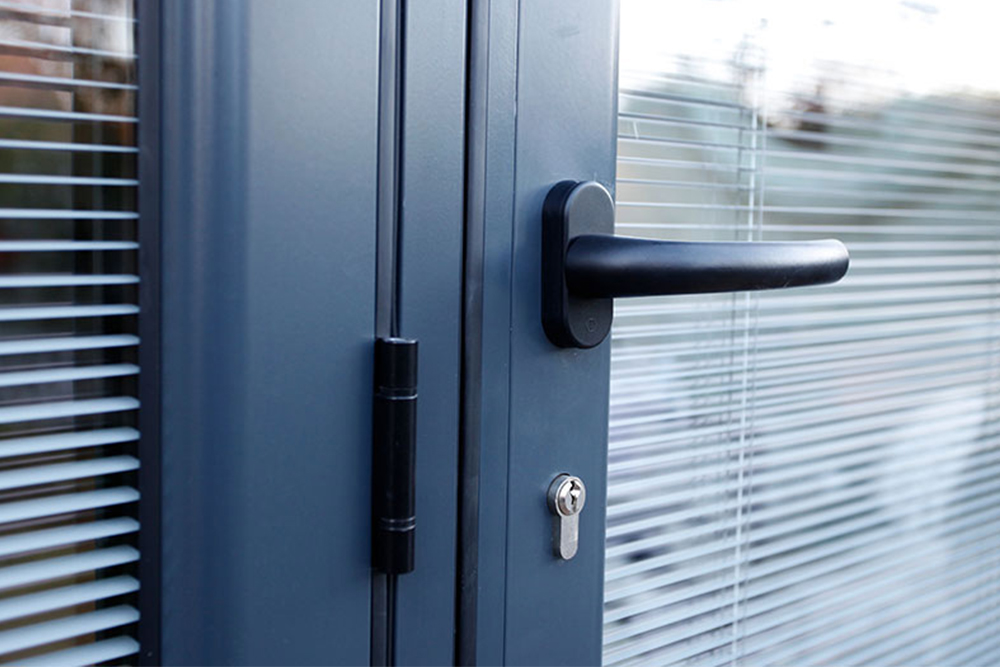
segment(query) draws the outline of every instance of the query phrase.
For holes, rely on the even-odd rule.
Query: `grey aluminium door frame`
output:
[[[162,17],[163,425],[162,655],[164,663],[366,663],[372,656],[368,555],[371,341],[375,331],[375,279],[378,155],[380,17],[374,4],[270,0],[165,2]],[[567,178],[596,179],[614,188],[614,62],[617,8],[612,0],[542,3],[501,0],[468,3],[471,42],[466,44],[465,2],[411,3],[405,20],[397,202],[399,334],[422,340],[418,460],[418,569],[398,582],[396,660],[404,663],[583,664],[599,662],[608,350],[564,351],[549,346],[540,323],[539,228],[541,201],[551,184]],[[584,477],[589,489],[578,558],[561,564],[551,558],[545,491],[550,479],[564,470]],[[455,545],[455,497],[461,497],[460,543]],[[456,553],[461,555],[459,595],[455,587]],[[467,204],[463,266],[462,197]],[[458,654],[451,652],[458,617]],[[459,420],[459,359],[463,388]],[[459,453],[463,475],[456,489]]]
[[[467,265],[481,269],[466,277],[467,287],[481,284],[480,303],[466,298],[466,377],[478,380],[478,392],[464,393],[463,470],[462,546],[467,553],[459,604],[459,661],[464,664],[600,664],[601,651],[608,400],[610,350],[608,341],[591,350],[558,349],[547,340],[541,324],[540,246],[542,201],[552,185],[566,179],[599,181],[614,193],[616,134],[617,1],[613,0],[575,0],[571,2],[493,0],[474,4],[470,33],[469,195]],[[554,559],[551,548],[552,519],[545,502],[549,482],[562,471],[581,476],[587,486],[587,504],[580,518],[580,551],[570,562]]]
[[[302,664],[367,662],[369,647],[368,521],[371,357],[374,312],[378,14],[365,3],[245,2],[174,0],[161,3],[162,271],[162,660],[164,664]]]
[[[421,340],[421,394],[418,418],[416,571],[401,577],[397,587],[395,649],[399,664],[447,664],[454,658],[455,546],[465,87],[465,2],[458,0],[413,3],[393,44],[401,49],[401,99],[390,162],[379,151],[384,86],[379,81],[386,23],[378,2],[329,2],[325,0],[173,0],[160,3],[159,150],[162,278],[161,495],[161,659],[163,664],[367,664],[386,639],[374,636],[370,540],[372,353],[377,321],[377,278],[379,191],[386,170],[395,171],[398,207],[393,235],[399,334]]]
[[[420,348],[416,456],[416,564],[413,572],[399,576],[396,588],[394,650],[397,665],[448,665],[454,661],[456,543],[462,306],[466,59],[466,0],[383,0],[383,8],[394,4],[399,11],[400,85],[402,104],[399,109],[397,239],[398,331],[401,336],[418,339]]]

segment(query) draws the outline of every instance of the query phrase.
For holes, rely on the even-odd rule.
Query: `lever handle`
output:
[[[772,289],[831,283],[842,279],[850,265],[846,247],[837,240],[806,242],[706,242],[675,242],[614,236],[614,203],[608,191],[597,182],[564,181],[551,188],[543,206],[542,276],[543,280],[543,324],[549,339],[558,346],[588,348],[599,344],[609,334],[613,313],[613,298]]]
[[[683,242],[650,240],[599,234],[578,236],[570,242],[565,261],[565,277],[570,291],[577,295],[596,298],[689,294],[774,289],[832,283],[843,277],[850,261],[846,247],[837,240],[802,242]]]

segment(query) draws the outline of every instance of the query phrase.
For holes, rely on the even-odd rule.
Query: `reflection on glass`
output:
[[[119,659],[136,651],[135,641],[123,635],[137,618],[132,599],[138,587],[130,569],[136,560],[134,506],[136,381],[138,376],[136,322],[138,310],[136,182],[136,64],[132,0],[11,0],[0,3],[0,580],[0,663],[63,651],[66,662]],[[78,616],[86,632],[57,630],[30,634],[30,628]],[[86,660],[71,652],[87,646],[96,651]]]
[[[787,665],[996,664],[1000,645],[994,630],[1000,611],[1000,458],[997,406],[1000,327],[1000,54],[994,34],[999,10],[979,2],[804,2],[700,0],[622,0],[619,104],[618,233],[659,238],[744,241],[841,238],[852,251],[852,270],[840,286],[764,294],[708,295],[618,302],[613,337],[604,659],[607,664]]]

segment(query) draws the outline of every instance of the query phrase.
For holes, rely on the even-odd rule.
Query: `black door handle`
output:
[[[572,239],[565,260],[565,278],[572,294],[588,297],[627,297],[775,289],[835,282],[845,274],[848,266],[848,254],[843,244],[838,241],[748,243],[744,242],[680,242],[651,240],[600,234],[586,234]]]
[[[614,236],[614,203],[608,191],[597,182],[562,181],[551,189],[543,206],[542,297],[544,329],[552,342],[561,347],[589,348],[600,344],[610,331],[614,297],[688,294],[785,288],[836,282],[844,276],[850,263],[846,247],[836,239],[811,242],[675,242]]]

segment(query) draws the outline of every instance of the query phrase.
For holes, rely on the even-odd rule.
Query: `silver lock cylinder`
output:
[[[547,497],[549,510],[554,514],[553,527],[553,550],[556,557],[566,560],[573,558],[577,552],[579,539],[579,515],[583,508],[586,500],[586,487],[580,478],[569,474],[564,473],[557,476],[549,486]]]

